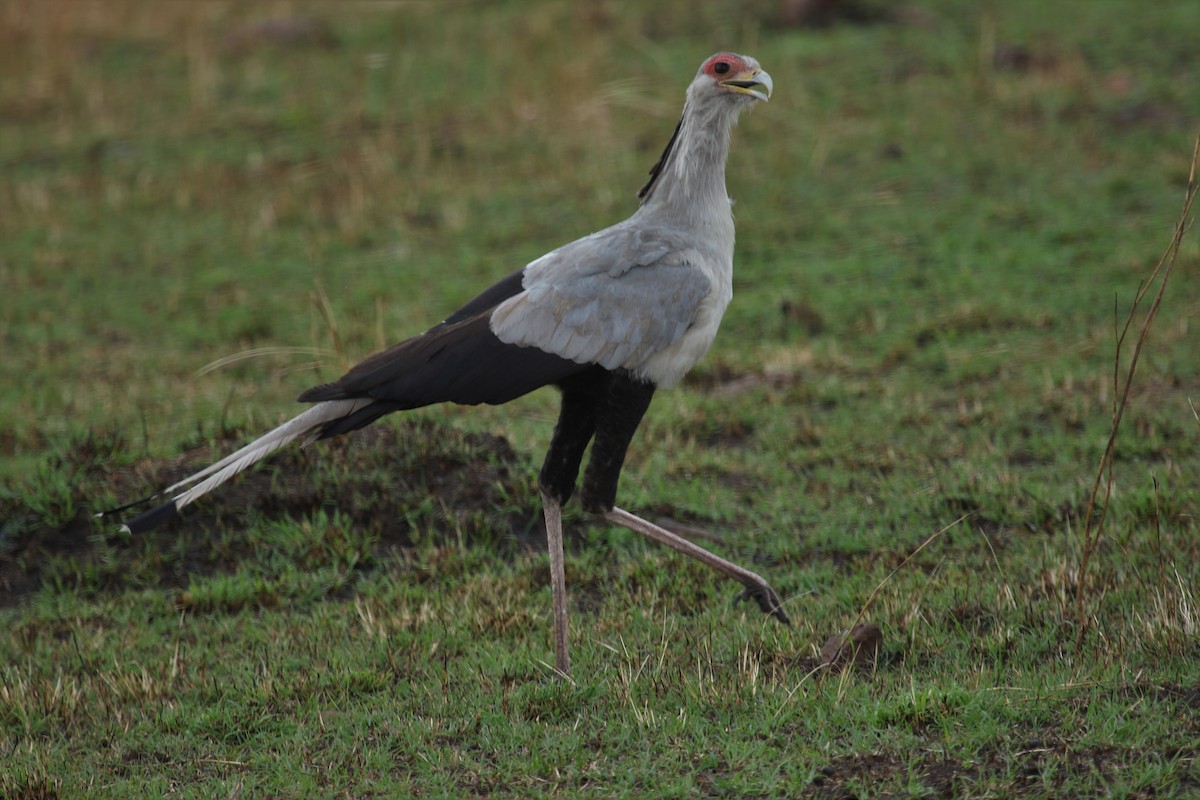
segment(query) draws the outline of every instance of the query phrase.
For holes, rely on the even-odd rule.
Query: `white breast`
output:
[[[705,270],[713,283],[713,290],[701,303],[693,323],[681,338],[666,348],[652,355],[639,365],[631,366],[631,371],[637,376],[647,380],[662,388],[668,388],[676,384],[706,353],[715,339],[723,316],[732,298],[732,258],[715,269]]]

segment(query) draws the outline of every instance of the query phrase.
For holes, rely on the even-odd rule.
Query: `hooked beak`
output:
[[[765,70],[758,69],[742,73],[728,80],[721,81],[720,85],[734,92],[745,94],[765,102],[768,101],[773,89],[773,83],[769,74]]]

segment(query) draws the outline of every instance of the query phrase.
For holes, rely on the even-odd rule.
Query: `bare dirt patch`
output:
[[[971,787],[978,785],[995,785],[998,779],[1006,786],[1006,797],[1070,796],[1070,779],[1081,774],[1094,773],[1111,780],[1118,778],[1123,768],[1145,756],[1135,750],[1109,746],[1076,747],[1052,735],[1018,744],[998,744],[972,757],[958,757],[915,752],[907,755],[886,752],[854,755],[836,759],[821,767],[808,788],[797,796],[814,800],[853,800],[860,797],[887,797],[892,795],[876,793],[880,784],[901,779],[910,787],[920,787],[920,796],[944,798],[972,796]],[[1165,787],[1148,786],[1125,796],[1135,798],[1155,798]],[[1178,787],[1181,791],[1197,788],[1193,781]]]
[[[138,579],[167,587],[184,587],[192,576],[235,570],[248,549],[237,532],[283,519],[307,520],[321,513],[339,513],[375,537],[377,555],[384,556],[413,547],[417,537],[434,537],[467,544],[484,539],[494,542],[500,553],[509,555],[544,544],[544,532],[531,471],[503,436],[460,432],[423,421],[406,421],[400,424],[375,426],[345,438],[303,449],[289,448],[262,465],[237,478],[160,529],[140,537],[123,537],[115,524],[95,520],[95,495],[105,487],[120,498],[138,497],[179,480],[245,443],[251,436],[229,431],[176,457],[121,464],[111,456],[124,446],[119,440],[88,439],[73,446],[58,459],[57,467],[76,477],[72,482],[74,513],[64,522],[49,525],[35,498],[36,484],[0,497],[0,516],[5,522],[0,548],[0,607],[13,605],[62,573],[57,567],[68,561],[76,572],[97,568],[103,577],[91,589],[121,590]],[[138,570],[123,570],[113,559],[138,560]]]

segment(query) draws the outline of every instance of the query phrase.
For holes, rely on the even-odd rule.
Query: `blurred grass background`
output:
[[[904,359],[922,326],[939,340],[918,356],[970,373],[1018,370],[1053,384],[1074,375],[1081,350],[1104,377],[1115,300],[1135,287],[1166,235],[1187,168],[1193,51],[1177,32],[1196,20],[1190,3],[1166,4],[1138,23],[1159,33],[1114,35],[1104,26],[1132,21],[1124,4],[1060,4],[1040,15],[953,2],[904,7],[895,22],[812,30],[779,26],[777,4],[709,3],[636,14],[620,4],[461,4],[453,15],[431,3],[266,7],[212,2],[151,9],[141,2],[7,4],[4,10],[4,275],[3,450],[15,470],[53,438],[101,425],[145,432],[145,446],[160,453],[226,408],[251,426],[274,422],[297,392],[370,352],[435,321],[492,280],[550,248],[621,218],[635,206],[631,195],[669,133],[697,55],[734,44],[770,60],[783,92],[745,122],[732,159],[729,185],[739,203],[738,297],[713,360],[746,363],[795,360],[798,350],[854,360]],[[196,371],[224,357],[261,348],[281,350],[198,377]],[[1187,304],[1161,330],[1160,348],[1186,339]],[[778,299],[828,336],[791,335]],[[325,294],[342,340],[338,354],[314,296]],[[998,340],[988,329],[1006,324],[1023,333]],[[938,328],[985,341],[948,343]]]
[[[1200,120],[1199,3],[1178,2],[702,2],[276,3],[0,2],[0,395],[1,565],[33,595],[6,586],[0,756],[14,765],[0,794],[27,796],[237,795],[514,794],[621,796],[1184,796],[1197,788],[1197,421],[1200,246],[1187,239],[1142,362],[1116,455],[1113,506],[1093,571],[1080,572],[1080,527],[1111,417],[1115,338],[1135,292],[1171,240]],[[631,452],[620,502],[716,530],[720,549],[760,571],[786,595],[797,626],[783,631],[726,602],[731,589],[692,564],[577,519],[570,577],[579,625],[576,685],[546,683],[537,661],[550,653],[544,559],[521,526],[536,514],[533,478],[557,409],[552,391],[497,409],[429,408],[379,436],[288,460],[204,505],[165,538],[126,543],[88,521],[87,512],[157,486],[181,449],[225,447],[295,413],[294,396],[370,352],[435,323],[492,281],[553,247],[623,218],[676,122],[686,85],[703,57],[724,47],[754,55],[775,78],[776,94],[736,131],[728,178],[738,222],[735,298],[713,351],[681,389],[659,394]],[[848,626],[874,588],[932,532],[954,525],[885,586],[872,611],[891,659],[877,672],[808,678],[824,636]],[[421,463],[467,467],[471,486],[448,493]],[[1079,589],[1093,634],[1076,650]]]

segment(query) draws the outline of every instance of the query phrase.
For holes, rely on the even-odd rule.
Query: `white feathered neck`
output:
[[[689,87],[682,117],[661,158],[651,171],[651,178],[639,192],[642,204],[638,214],[702,224],[730,214],[725,179],[725,167],[729,151],[732,130],[742,109],[748,106],[740,96],[724,92],[712,92],[711,79],[701,74]]]

